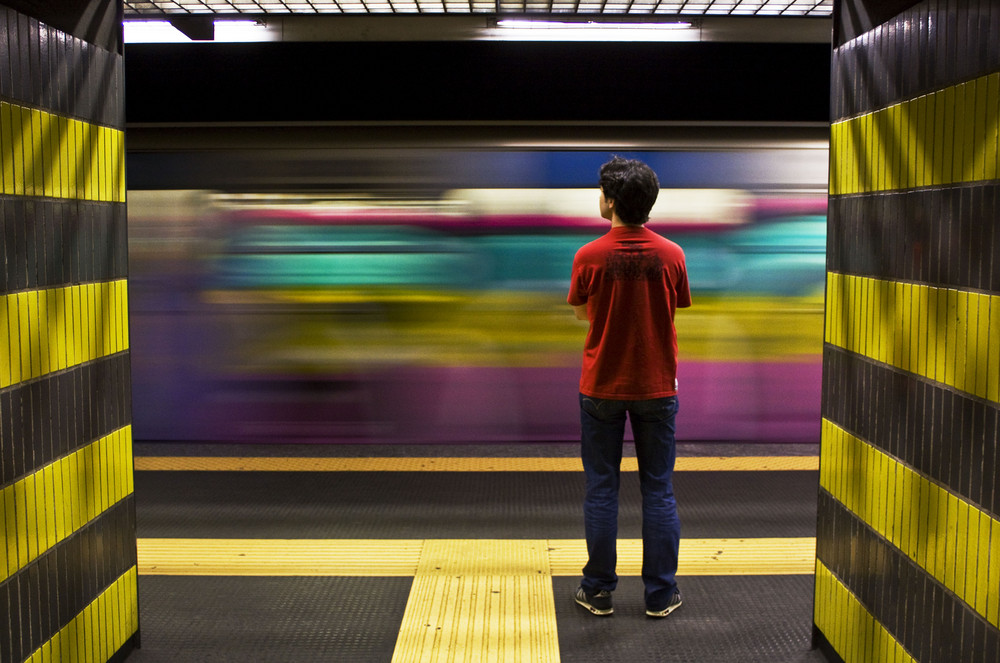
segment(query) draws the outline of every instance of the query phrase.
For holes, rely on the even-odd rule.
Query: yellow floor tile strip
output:
[[[139,538],[137,544],[139,574],[147,575],[185,575],[300,576],[387,577],[414,576],[423,544],[423,540],[259,539],[161,539]]]
[[[425,544],[402,621],[392,663],[449,663],[463,661],[560,661],[554,599],[551,585],[546,541],[518,540],[428,540]]]
[[[144,575],[338,576],[345,577],[396,577],[417,575],[426,558],[426,545],[439,545],[438,540],[272,539],[161,539],[139,538],[138,543],[138,570]],[[810,537],[795,538],[725,539],[681,539],[679,570],[680,575],[802,575],[814,573],[815,539]],[[586,560],[586,546],[582,539],[554,540],[519,540],[510,545],[544,550],[546,575],[571,576],[579,574]],[[619,575],[638,576],[641,570],[641,540],[623,538],[619,543]],[[480,549],[460,553],[506,573],[515,568],[521,573],[522,563],[518,557],[488,557]],[[488,553],[496,543],[469,539],[468,545],[485,545]],[[532,558],[522,568],[532,568],[538,563]],[[450,550],[461,550],[456,542]]]
[[[681,539],[678,574],[684,576],[762,575],[806,575],[814,573],[815,555],[815,537],[795,538],[719,539]],[[585,540],[549,540],[550,562],[553,576],[571,576],[580,574],[587,557]],[[618,543],[618,575],[623,576],[641,576],[642,542],[638,539],[621,539]]]
[[[426,457],[344,458],[262,457],[147,457],[135,457],[135,471],[256,471],[373,472],[583,472],[580,458],[430,458]],[[818,456],[748,456],[744,457],[682,457],[677,460],[676,471],[816,471],[819,466]],[[636,458],[623,458],[622,471],[637,471]]]

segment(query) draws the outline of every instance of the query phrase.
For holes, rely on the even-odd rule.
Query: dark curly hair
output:
[[[615,200],[615,210],[621,221],[630,226],[640,226],[647,222],[649,213],[655,203],[659,190],[659,183],[655,172],[642,161],[616,156],[600,167],[600,185],[606,199]]]

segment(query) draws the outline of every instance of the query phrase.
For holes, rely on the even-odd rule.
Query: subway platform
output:
[[[685,605],[663,621],[644,616],[640,567],[640,501],[633,449],[626,445],[620,510],[619,581],[613,617],[595,617],[571,599],[586,557],[582,513],[583,476],[576,445],[195,445],[139,442],[135,447],[141,647],[127,659],[136,663],[204,661],[304,662],[596,661],[775,662],[826,661],[821,651],[811,649],[818,462],[816,445],[750,445],[680,444],[675,482],[683,534],[678,578]]]

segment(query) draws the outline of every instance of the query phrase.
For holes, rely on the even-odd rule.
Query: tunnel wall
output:
[[[123,70],[120,38],[121,2],[109,0],[7,3],[0,6],[0,320],[0,521],[5,543],[0,556],[0,661],[49,660],[105,660],[124,657],[137,641],[138,623],[134,502],[132,487],[130,376],[127,314]]]
[[[830,52],[827,43],[780,43],[516,42],[456,41],[452,42],[301,42],[130,44],[126,47],[127,118],[130,126],[151,124],[330,123],[491,123],[524,122],[566,123],[647,122],[828,122]]]
[[[928,0],[886,15],[884,3],[845,0],[836,5],[831,104],[832,111],[822,435],[814,624],[817,640],[845,660],[1000,661],[1000,456],[1000,190],[997,129],[1000,118],[1000,7],[996,3]]]

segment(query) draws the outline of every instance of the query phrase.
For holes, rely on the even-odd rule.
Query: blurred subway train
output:
[[[571,263],[577,248],[608,230],[598,213],[597,168],[615,152],[644,159],[658,172],[662,187],[648,227],[677,241],[686,252],[694,304],[676,316],[680,347],[678,438],[683,441],[818,442],[825,268],[827,150],[823,144],[764,144],[640,150],[432,147],[404,150],[304,149],[266,152],[162,150],[129,154],[130,303],[134,436],[146,440],[372,443],[467,443],[572,441],[578,439],[577,385],[586,324],[575,320],[566,299]]]

